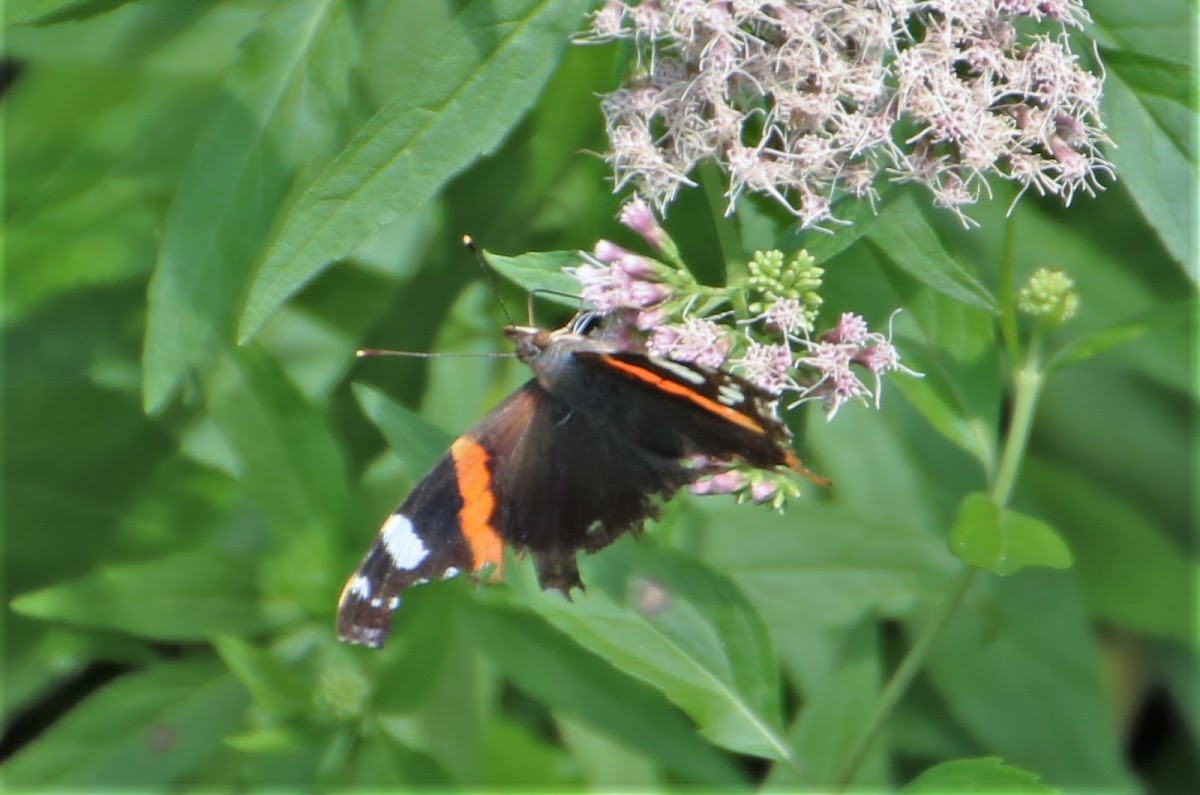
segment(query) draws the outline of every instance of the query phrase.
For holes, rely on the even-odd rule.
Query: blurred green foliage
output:
[[[1108,70],[1107,109],[1119,182],[1067,209],[1026,196],[1007,219],[1008,193],[975,211],[980,229],[965,231],[903,190],[835,235],[797,234],[772,205],[743,201],[734,222],[746,249],[807,247],[826,269],[825,318],[855,310],[880,327],[898,305],[897,345],[924,380],[893,380],[881,412],[851,405],[830,424],[815,412],[795,424],[805,460],[837,484],[775,513],[714,498],[674,500],[646,533],[581,561],[588,592],[571,602],[538,591],[527,562],[510,562],[504,585],[445,582],[409,591],[384,651],[342,647],[331,629],[337,593],[383,517],[459,431],[527,376],[518,362],[493,359],[354,361],[364,344],[418,351],[502,351],[499,305],[458,242],[463,233],[505,254],[587,248],[600,236],[637,246],[614,220],[596,94],[618,84],[628,52],[567,46],[590,3],[259,0],[183,4],[173,0],[8,0],[5,35],[4,432],[4,779],[11,787],[413,786],[487,788],[828,787],[849,770],[851,787],[910,791],[1194,790],[1198,739],[1195,498],[1195,137],[1194,4],[1088,2]],[[1047,341],[1061,352],[1046,380],[1010,510],[1001,512],[982,495],[994,475],[1013,393],[995,311],[1006,249],[1020,281],[1039,266],[1065,269],[1083,298],[1081,315]],[[874,744],[862,745],[901,657],[953,590],[963,565],[949,550],[984,568],[932,644]],[[720,273],[711,206],[694,190],[673,205],[667,225],[702,279]],[[520,258],[499,269],[527,286],[546,276]],[[564,319],[562,307],[542,306],[543,325]],[[506,285],[506,303],[522,308],[524,292]]]

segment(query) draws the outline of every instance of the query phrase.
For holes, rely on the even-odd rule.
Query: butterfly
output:
[[[676,361],[630,350],[607,334],[590,332],[591,315],[583,314],[565,328],[550,331],[528,326],[507,326],[505,332],[534,376],[459,437],[389,517],[340,594],[336,631],[342,640],[371,647],[383,645],[402,591],[411,586],[501,566],[504,545],[531,555],[541,588],[567,592],[581,585],[576,558],[578,551],[596,552],[627,532],[639,533],[646,518],[657,517],[657,503],[716,468],[737,462],[765,470],[791,470],[813,478],[790,448],[791,433],[776,415],[776,398],[737,375],[697,363]]]

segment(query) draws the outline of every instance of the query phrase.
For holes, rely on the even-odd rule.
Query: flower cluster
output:
[[[1070,202],[1076,192],[1095,193],[1101,173],[1113,174],[1097,148],[1108,141],[1098,112],[1103,80],[1083,69],[1069,47],[1067,29],[1090,21],[1080,0],[889,0],[885,2],[845,2],[841,0],[641,0],[635,3],[610,0],[593,17],[585,42],[630,39],[638,47],[640,66],[638,77],[602,100],[610,145],[606,157],[614,171],[617,191],[631,182],[663,212],[699,161],[715,160],[728,175],[728,212],[745,191],[771,196],[810,228],[832,221],[831,204],[840,193],[875,202],[877,176],[926,185],[936,203],[969,222],[963,209],[990,191],[987,180],[994,177]],[[1031,23],[1056,25],[1057,35],[1024,33]]]
[[[1032,274],[1027,282],[1017,293],[1017,308],[1024,313],[1040,319],[1054,326],[1060,326],[1073,318],[1078,312],[1080,300],[1073,281],[1067,274],[1058,269],[1039,268]]]
[[[598,314],[627,319],[645,337],[639,342],[650,354],[727,369],[787,403],[789,409],[806,402],[819,402],[830,421],[845,403],[856,400],[880,405],[883,376],[890,372],[921,376],[903,365],[889,334],[873,333],[861,316],[845,312],[829,330],[815,334],[821,300],[818,292],[824,272],[804,250],[787,259],[780,251],[757,252],[748,264],[746,276],[723,288],[700,285],[678,258],[677,248],[641,199],[635,196],[621,212],[620,219],[668,262],[637,254],[602,239],[590,253],[581,252],[582,263],[571,270],[581,283],[581,298]],[[737,493],[758,501],[783,499],[782,481],[772,473],[734,469],[707,474],[691,486],[696,493]]]

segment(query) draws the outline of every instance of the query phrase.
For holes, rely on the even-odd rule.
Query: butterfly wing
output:
[[[657,515],[656,497],[667,497],[695,476],[680,463],[681,447],[673,443],[649,448],[605,422],[604,418],[543,391],[538,407],[511,454],[495,474],[496,526],[503,538],[515,548],[531,551],[541,587],[568,591],[580,583],[574,555],[581,548],[592,552],[610,543],[627,530],[638,530],[645,519]]]
[[[501,466],[535,412],[544,392],[532,381],[514,393],[457,440],[384,523],[375,540],[342,591],[337,612],[337,632],[342,640],[379,648],[390,629],[392,611],[399,605],[399,595],[405,588],[434,579],[452,577],[463,571],[476,572],[486,565],[500,566],[502,541],[493,521],[496,501],[491,482],[493,470]]]

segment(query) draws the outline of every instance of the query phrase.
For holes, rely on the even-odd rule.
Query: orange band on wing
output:
[[[636,379],[648,384],[658,390],[684,399],[705,410],[755,433],[764,434],[766,430],[757,421],[727,406],[698,394],[694,390],[669,380],[653,372],[605,354],[602,358],[605,363]]]
[[[502,540],[490,522],[495,506],[495,499],[491,489],[491,476],[488,468],[489,454],[476,440],[463,436],[454,441],[450,450],[455,469],[462,505],[459,513],[460,529],[471,550],[473,571],[477,571],[485,565],[493,564],[498,572],[502,561]]]

